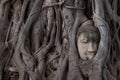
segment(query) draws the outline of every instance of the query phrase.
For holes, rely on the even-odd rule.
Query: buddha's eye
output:
[[[99,43],[100,40],[98,39],[94,39],[95,44],[96,43]]]
[[[83,40],[82,38],[80,42],[83,43],[88,43],[88,39],[84,38]]]

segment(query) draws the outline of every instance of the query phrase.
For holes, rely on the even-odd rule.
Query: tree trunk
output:
[[[0,0],[0,58],[0,80],[120,80],[120,53],[119,55],[120,49],[120,35],[119,37],[120,31],[120,1],[118,0]],[[94,51],[89,52],[90,48],[91,49],[97,49]],[[83,51],[86,50],[86,52]]]

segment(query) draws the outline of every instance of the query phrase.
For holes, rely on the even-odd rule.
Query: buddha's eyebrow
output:
[[[89,37],[85,35],[83,36],[81,36],[80,39],[82,40],[83,39],[87,39]]]
[[[79,40],[89,40],[86,38],[82,38]]]

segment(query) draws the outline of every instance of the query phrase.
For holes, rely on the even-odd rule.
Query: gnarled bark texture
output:
[[[119,37],[120,31],[120,0],[0,0],[0,80],[120,80],[120,35]],[[82,61],[78,51],[76,36],[79,28],[82,24],[89,20],[94,21],[94,26],[97,27],[100,33],[100,40],[99,44],[98,49],[95,56],[91,59],[87,61]]]

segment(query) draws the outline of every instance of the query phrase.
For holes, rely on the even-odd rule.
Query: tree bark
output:
[[[118,0],[62,0],[0,0],[0,80],[120,80],[120,54],[119,56],[120,49],[120,37],[119,35],[120,31],[120,10],[119,12],[120,6],[120,1]],[[77,41],[77,35],[79,31],[83,24],[88,21],[92,21],[94,26],[99,30],[100,35],[100,39],[97,51],[93,58],[89,60],[84,61],[81,56],[78,50]]]

